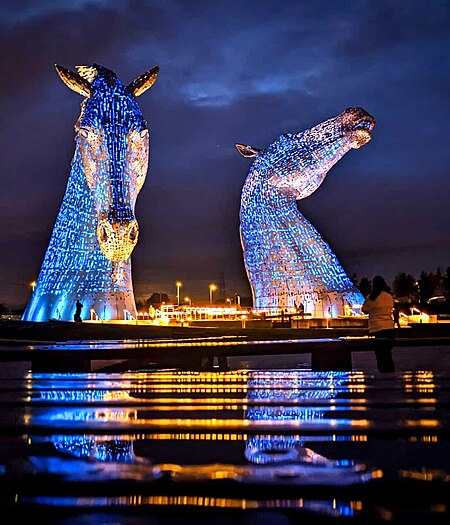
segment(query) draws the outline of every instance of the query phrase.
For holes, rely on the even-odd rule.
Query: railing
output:
[[[93,321],[98,321],[102,319],[100,317],[93,308],[91,308],[90,311],[90,320]]]
[[[126,309],[123,310],[124,314],[124,320],[128,321],[130,320],[137,321],[137,319]]]

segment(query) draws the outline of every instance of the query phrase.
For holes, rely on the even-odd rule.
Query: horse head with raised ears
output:
[[[76,72],[55,64],[56,70],[63,82],[71,89],[84,97],[81,106],[81,113],[75,125],[77,147],[73,162],[79,162],[87,183],[93,194],[96,213],[98,219],[96,233],[101,252],[110,261],[116,262],[128,260],[138,240],[139,229],[135,214],[135,207],[137,196],[145,180],[148,167],[149,145],[149,135],[146,122],[135,99],[154,85],[159,71],[158,65],[125,86],[113,71],[96,64],[88,66],[76,66]]]

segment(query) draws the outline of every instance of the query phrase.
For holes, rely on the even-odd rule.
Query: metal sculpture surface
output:
[[[316,191],[333,165],[337,162],[351,149],[360,148],[370,140],[375,120],[361,108],[349,108],[341,114],[299,134],[283,134],[265,149],[260,150],[241,144],[235,144],[238,151],[245,157],[255,158],[243,187],[240,210],[240,232],[246,270],[252,290],[254,307],[262,309],[290,308],[303,304],[306,313],[335,316],[343,313],[346,306],[355,307],[363,302],[363,297],[353,284],[330,247],[307,219],[298,211],[297,202]]]
[[[84,97],[79,118],[75,125],[76,145],[67,187],[45,256],[33,295],[23,315],[25,321],[45,321],[49,319],[72,320],[77,299],[84,305],[80,316],[85,320],[91,313],[103,320],[122,319],[129,315],[136,316],[136,309],[132,283],[130,256],[138,240],[139,229],[135,214],[135,207],[137,196],[144,183],[148,169],[149,135],[146,122],[135,99],[152,86],[156,80],[159,70],[158,66],[148,71],[126,86],[117,77],[115,73],[95,63],[91,66],[78,66],[74,72],[57,65],[56,70],[63,82],[71,89]]]

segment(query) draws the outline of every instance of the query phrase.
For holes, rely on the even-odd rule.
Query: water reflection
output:
[[[141,507],[188,507],[214,509],[255,510],[272,510],[295,509],[307,511],[330,517],[354,517],[361,512],[363,505],[360,500],[314,499],[292,498],[259,500],[250,498],[239,498],[186,495],[163,496],[159,495],[153,496],[138,495],[114,497],[63,497],[59,496],[51,497],[25,497],[21,500],[25,503],[36,503],[49,506],[76,508],[82,507],[87,508],[114,508],[119,509],[123,507],[130,508]],[[279,523],[273,515],[271,523]]]
[[[401,506],[414,507],[426,518],[442,511],[448,498],[449,472],[445,470],[447,454],[445,404],[448,400],[448,382],[428,371],[409,372],[389,377],[375,378],[360,372],[312,372],[308,370],[239,370],[228,373],[166,371],[117,374],[28,374],[24,390],[13,384],[4,396],[15,406],[23,407],[20,431],[28,432],[27,466],[14,480],[24,473],[23,489],[14,494],[16,504],[74,508],[99,509],[113,514],[116,507],[152,509],[185,507],[217,509],[290,509],[333,517],[366,516],[378,505],[376,512],[384,512],[394,520],[402,512]],[[419,495],[424,487],[430,505],[426,508],[418,499],[399,502],[384,489],[406,483],[415,486]],[[0,466],[1,477],[4,481],[11,471],[9,463]]]
[[[275,406],[262,404],[247,409],[246,418],[253,420],[323,420],[325,414],[336,407],[329,405],[326,409],[319,407],[299,406],[285,406],[288,400],[334,400],[338,392],[348,392],[353,378],[355,378],[360,389],[362,375],[346,372],[322,372],[314,373],[313,377],[298,371],[282,372],[274,372],[269,374],[253,371],[248,382],[249,388],[247,395],[249,400],[268,401],[276,400],[279,404]],[[245,456],[250,462],[261,465],[290,462],[300,462],[319,465],[331,469],[349,465],[349,460],[338,462],[330,461],[304,446],[304,436],[274,435],[256,435],[248,439],[246,443]]]
[[[201,373],[174,372],[127,374],[116,377],[91,374],[65,375],[33,374],[28,379],[29,400],[36,405],[24,418],[24,423],[46,435],[30,435],[31,443],[51,442],[55,449],[55,457],[33,456],[31,460],[37,472],[62,476],[64,480],[102,482],[109,480],[164,480],[168,483],[195,483],[214,484],[225,480],[245,486],[299,487],[304,486],[346,486],[365,483],[383,476],[381,470],[347,458],[329,459],[311,449],[301,432],[302,425],[317,424],[317,435],[308,433],[307,441],[336,439],[335,431],[341,426],[349,429],[353,423],[350,417],[339,417],[339,412],[350,407],[351,401],[344,396],[349,393],[363,394],[365,390],[365,375],[359,372],[318,372],[291,370],[262,372],[244,370],[224,373]],[[86,506],[185,505],[236,508],[291,508],[306,509],[334,516],[352,516],[361,509],[361,502],[314,499],[253,499],[211,498],[205,499],[176,496],[135,496],[116,498],[62,498],[41,496],[33,499],[35,503],[68,506],[82,505]],[[231,463],[229,457],[220,456],[214,464],[202,464],[201,458],[186,457],[184,463],[171,464],[160,462],[158,457],[143,457],[135,452],[136,441],[167,441],[176,447],[175,440],[221,440],[241,446],[242,463]],[[161,411],[165,413],[166,425],[180,426],[180,432],[158,433]],[[264,433],[244,433],[260,422],[268,423]],[[364,439],[364,435],[352,432],[337,438],[348,440]],[[201,422],[199,432],[183,432],[194,422]],[[272,427],[276,430],[283,423],[287,430],[282,435],[266,431]],[[233,423],[242,433],[231,434],[227,429]],[[79,424],[85,433],[68,433]],[[141,424],[146,425],[144,434],[138,430]],[[97,430],[96,434],[88,432],[93,428]],[[57,432],[64,427],[65,434]]]
[[[134,441],[123,438],[119,436],[83,436],[77,435],[75,436],[57,435],[50,438],[56,449],[56,450],[73,455],[78,458],[87,459],[95,459],[103,462],[107,461],[111,462],[130,463],[135,463],[138,459],[134,452],[133,445]]]

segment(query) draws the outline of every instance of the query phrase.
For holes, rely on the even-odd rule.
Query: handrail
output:
[[[99,315],[97,313],[92,307],[90,310],[90,320],[93,321],[93,320],[97,321],[101,320]]]
[[[136,321],[136,318],[126,309],[123,310],[124,314],[124,320],[132,320]],[[128,314],[128,319],[127,317]]]

